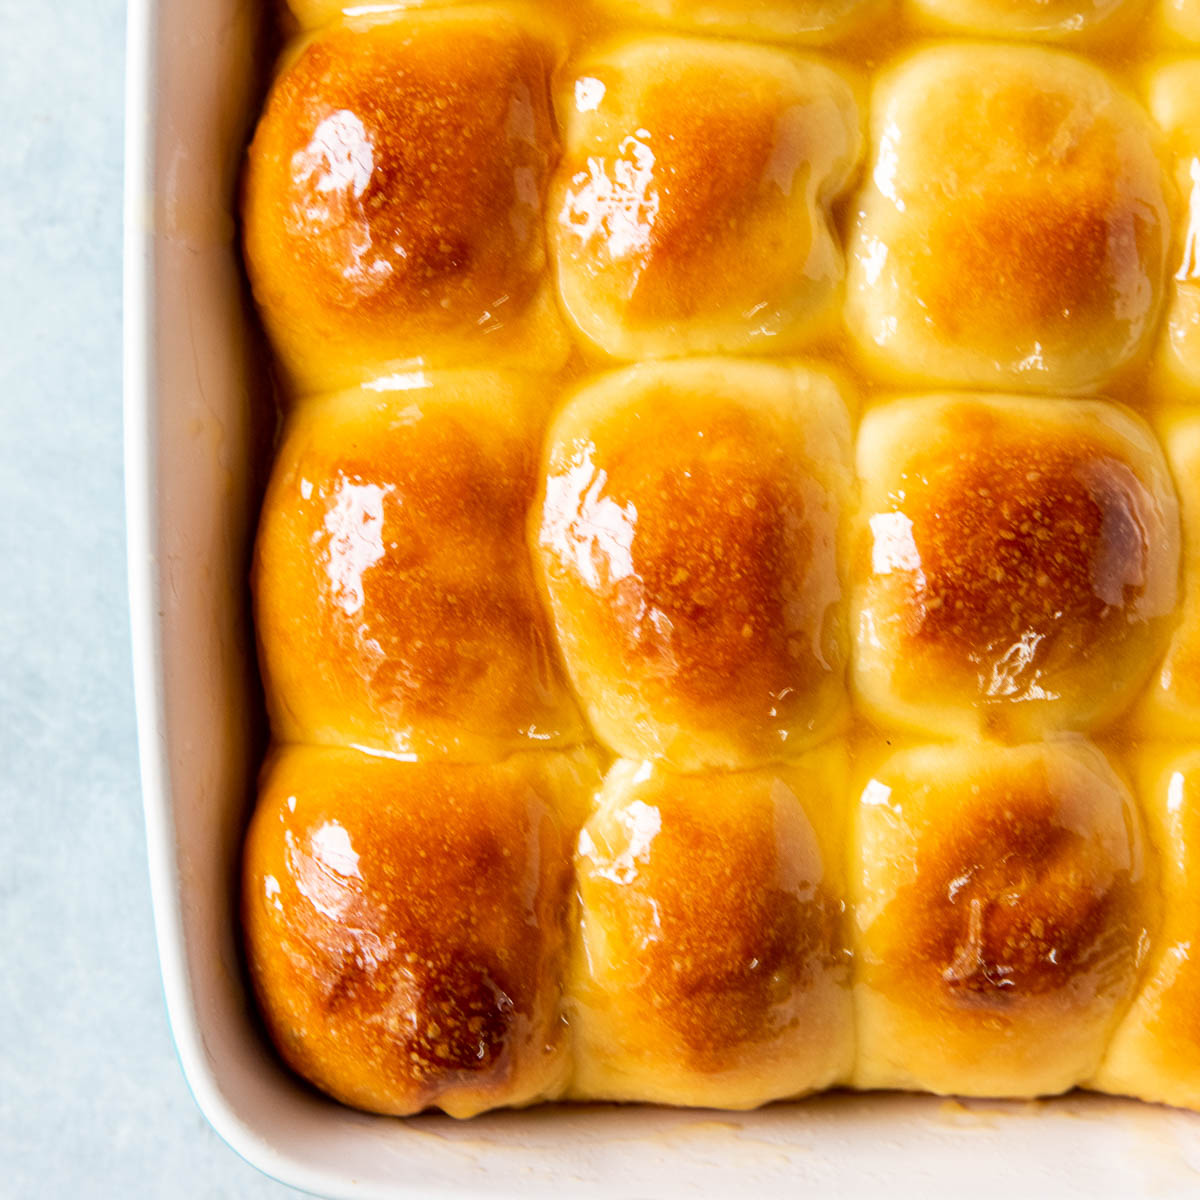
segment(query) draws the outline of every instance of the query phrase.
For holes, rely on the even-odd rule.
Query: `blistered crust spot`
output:
[[[984,1018],[989,1013],[1015,1016],[1032,1006],[1047,1004],[1066,1010],[1117,997],[1132,984],[1143,949],[1145,918],[1140,867],[1124,824],[1111,827],[1110,802],[1093,794],[1102,786],[1093,775],[1054,776],[1044,764],[964,780],[952,801],[924,815],[907,809],[907,818],[920,823],[899,885],[869,935],[880,963],[876,986],[917,1006]],[[935,787],[956,786],[948,779]]]
[[[540,228],[543,187],[556,150],[543,49],[527,33],[501,21],[493,27],[456,20],[443,27],[432,22],[332,28],[312,41],[274,87],[250,152],[247,186],[248,253],[253,277],[266,303],[281,289],[298,289],[332,327],[418,319],[423,329],[485,325],[530,299],[544,264]]]
[[[993,662],[1017,644],[1027,647],[1031,663],[1060,642],[1078,650],[1085,645],[1090,631],[1108,619],[1123,622],[1138,615],[1138,599],[1148,575],[1147,561],[1154,548],[1148,542],[1154,500],[1130,467],[1109,450],[1068,429],[1057,435],[1015,429],[981,410],[959,412],[949,419],[937,452],[915,461],[899,482],[920,560],[909,600],[908,622],[911,635],[979,663]]]
[[[583,601],[618,667],[658,694],[669,694],[698,707],[731,707],[773,717],[838,667],[838,649],[827,636],[828,609],[839,593],[835,558],[837,517],[832,496],[754,415],[744,409],[665,391],[643,397],[637,422],[618,417],[595,428],[592,441],[552,468],[540,538],[550,557],[550,571]]]
[[[1081,978],[1093,979],[1098,990],[1109,975],[1121,978],[1136,947],[1124,916],[1133,904],[1128,878],[1115,878],[1110,864],[1089,862],[1087,839],[1057,822],[1054,802],[1035,792],[997,796],[986,811],[960,815],[941,837],[933,834],[917,853],[917,883],[897,897],[895,915],[909,930],[909,955],[901,953],[899,971],[913,978],[924,976],[950,1003],[966,1007],[1005,1007],[1048,992],[1061,992]]]
[[[886,472],[864,516],[866,588],[859,593],[863,686],[877,690],[885,670],[890,704],[915,702],[927,707],[899,715],[933,727],[935,704],[990,705],[980,719],[998,732],[1050,720],[1071,729],[1111,718],[1151,667],[1168,634],[1178,589],[1179,517],[1169,478],[1133,425],[1125,433],[1110,425],[1108,412],[1092,404],[1042,417],[1029,407],[1041,401],[914,401],[908,415],[871,453],[874,467]]]
[[[797,1019],[797,1000],[822,973],[845,975],[841,903],[825,888],[825,869],[812,831],[796,801],[756,796],[737,811],[719,803],[707,806],[701,785],[674,779],[669,785],[640,790],[631,810],[623,814],[636,844],[601,850],[587,841],[588,921],[603,926],[611,957],[602,986],[628,988],[643,1016],[670,1031],[688,1068],[708,1074],[727,1069],[751,1046],[787,1033]],[[651,840],[644,839],[648,822],[656,830]]]
[[[521,1056],[532,1045],[539,1057],[556,1037],[554,980],[564,952],[563,920],[569,885],[568,837],[537,792],[537,778],[486,768],[420,767],[368,759],[342,751],[301,751],[269,775],[247,846],[245,907],[251,961],[272,1032],[291,1065],[342,1100],[378,1111],[418,1111],[460,1085],[497,1095],[514,1084]]]

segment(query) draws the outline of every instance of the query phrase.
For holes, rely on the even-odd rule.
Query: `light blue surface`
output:
[[[6,118],[0,153],[0,507],[0,754],[0,1190],[2,1198],[279,1197],[297,1194],[263,1178],[222,1144],[203,1120],[187,1092],[167,1031],[153,936],[136,759],[125,580],[121,447],[120,325],[124,13],[122,0],[0,0],[0,109]]]

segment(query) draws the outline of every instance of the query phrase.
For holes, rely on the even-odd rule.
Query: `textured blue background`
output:
[[[208,1128],[187,1092],[166,1027],[153,937],[137,771],[125,581],[121,446],[121,215],[125,12],[121,0],[0,1],[0,111],[6,115],[0,145],[0,448],[0,885],[0,1196],[9,1199],[73,1197],[280,1197],[293,1194],[240,1161]]]

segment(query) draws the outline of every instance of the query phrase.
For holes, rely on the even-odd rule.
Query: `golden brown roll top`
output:
[[[753,765],[813,743],[829,732],[843,707],[845,645],[840,550],[848,484],[849,416],[831,380],[797,368],[708,360],[637,368],[602,378],[575,396],[559,413],[550,430],[537,541],[541,569],[566,665],[597,736],[618,753],[631,758],[662,756],[681,768]]]
[[[551,632],[535,588],[526,539],[547,403],[535,381],[502,373],[448,372],[393,381],[395,390],[358,389],[305,405],[290,416],[263,509],[253,578],[260,654],[275,735],[282,740],[355,745],[396,753],[472,760],[500,757],[514,749],[579,741],[584,729],[559,671]]]
[[[919,52],[885,74],[875,87],[872,114],[874,156],[849,249],[847,324],[875,369],[888,376],[960,385],[1067,392],[1094,389],[1141,355],[1157,325],[1170,232],[1163,182],[1149,119],[1094,66],[1054,50],[953,44]]]
[[[434,1105],[460,1118],[500,1105],[520,1105],[559,1094],[567,1082],[570,1059],[560,1007],[571,898],[571,847],[597,776],[586,755],[529,754],[488,766],[417,765],[328,748],[290,747],[278,752],[264,770],[259,804],[245,845],[243,915],[250,968],[266,1023],[283,1057],[299,1073],[344,1103],[375,1112],[406,1115]]]
[[[1114,1036],[1103,1065],[1089,1087],[1200,1110],[1200,838],[1200,750],[1161,746],[1144,748],[1137,756],[1139,791],[1150,838],[1157,852],[1164,921],[1154,944],[1146,975],[1134,1004]]]
[[[1171,275],[1168,308],[1163,337],[1165,363],[1170,381],[1177,385],[1180,401],[1191,403],[1200,384],[1200,57],[1177,61],[1157,70],[1150,79],[1149,98],[1152,114],[1166,138],[1166,150],[1175,177],[1176,201],[1174,216],[1175,241],[1170,262]],[[1200,41],[1200,3],[1196,7],[1196,35]]]
[[[783,768],[680,777],[650,765],[620,761],[609,771],[596,811],[581,834],[577,871],[582,913],[582,942],[574,958],[568,1011],[575,1039],[574,1096],[741,1109],[845,1081],[854,1055],[841,863],[846,767],[843,749],[821,750]]]
[[[819,44],[833,41],[862,29],[870,20],[883,14],[889,6],[889,0],[602,0],[603,6],[630,20],[653,22],[677,27],[693,32],[727,36],[770,39]]]
[[[292,385],[303,391],[332,390],[415,359],[448,363],[519,361],[537,369],[555,369],[566,356],[566,342],[548,286],[543,238],[543,193],[557,149],[547,81],[557,52],[516,5],[403,11],[344,20],[319,31],[292,57],[274,84],[249,152],[244,201],[245,250],[256,301]]]
[[[661,38],[624,41],[585,58],[568,81],[559,108],[565,115],[565,154],[554,189],[550,234],[563,304],[587,340],[617,358],[661,357],[690,353],[786,351],[830,328],[841,293],[843,260],[829,224],[829,205],[847,184],[860,144],[856,106],[849,86],[829,68],[780,50],[696,39]]]
[[[1100,402],[948,395],[893,402],[869,412],[860,429],[857,463],[864,490],[853,564],[854,685],[863,710],[875,721],[949,736],[985,732],[1016,739],[1056,729],[1090,729],[1112,720],[1131,703],[1169,639],[1178,593],[1180,532],[1177,501],[1161,451],[1150,430],[1128,412]]]
[[[1091,1077],[1132,994],[1158,911],[1149,884],[1139,815],[1127,788],[1100,751],[1085,743],[1055,743],[1007,749],[983,743],[925,747],[897,754],[876,769],[858,801],[850,894],[854,906],[858,1047],[855,1086],[905,1088],[986,1096],[1030,1096],[1063,1091]]]

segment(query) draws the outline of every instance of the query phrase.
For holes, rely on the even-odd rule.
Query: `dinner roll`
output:
[[[417,765],[326,747],[287,747],[268,761],[244,854],[243,918],[250,971],[269,1031],[285,1061],[301,1075],[342,1102],[370,1111],[401,1115],[435,1106],[462,1118],[495,1106],[525,1104],[560,1094],[568,1079],[569,1054],[561,1007],[568,924],[572,911],[571,847],[598,776],[586,755],[524,754],[490,766]]]
[[[1170,299],[1164,333],[1164,358],[1171,380],[1179,386],[1179,399],[1191,402],[1200,386],[1200,58],[1180,60],[1158,70],[1151,79],[1150,100],[1153,116],[1167,138],[1167,148],[1177,184],[1176,242],[1171,263]],[[1200,2],[1197,6],[1197,36],[1200,41]]]
[[[307,392],[340,388],[419,358],[430,363],[513,362],[553,370],[565,359],[567,344],[548,281],[543,238],[543,193],[557,149],[547,80],[557,52],[518,5],[424,9],[348,19],[319,31],[287,64],[273,86],[249,152],[244,191],[245,249],[248,269],[262,317],[293,388]]]
[[[581,834],[578,867],[583,939],[574,957],[568,996],[576,1059],[573,1095],[584,1097],[741,1109],[819,1089],[847,1079],[853,1058],[853,1026],[844,920],[842,845],[845,802],[845,753],[824,749],[784,768],[683,777],[652,765],[618,761],[605,781],[598,808]]]
[[[912,12],[922,26],[932,31],[948,31],[1003,38],[1078,42],[1129,30],[1144,14],[1149,0],[907,0]]]
[[[565,114],[565,156],[554,183],[550,236],[563,303],[584,336],[609,355],[620,358],[662,357],[691,353],[785,351],[829,329],[838,315],[844,264],[830,225],[829,206],[846,185],[860,149],[856,107],[849,84],[827,67],[780,50],[728,42],[659,38],[624,41],[585,58],[568,81],[560,107]]]
[[[831,379],[799,368],[716,360],[641,366],[600,378],[571,399],[551,424],[537,538],[539,561],[566,664],[596,736],[616,752],[628,758],[662,757],[683,769],[753,765],[805,747],[823,738],[843,710],[845,642],[840,545],[850,477],[848,411]]]
[[[628,19],[661,23],[701,33],[825,44],[863,29],[870,20],[882,17],[890,6],[890,0],[601,0],[605,7]]]
[[[1100,1089],[1191,1108],[1200,1108],[1200,906],[1200,750],[1158,746],[1144,749],[1137,754],[1140,796],[1150,838],[1157,852],[1164,921],[1155,941],[1147,972],[1135,1002],[1114,1036],[1101,1069],[1090,1084]]]
[[[535,490],[546,402],[536,380],[493,372],[448,372],[409,378],[399,390],[354,389],[302,407],[288,421],[263,508],[253,572],[260,657],[275,734],[282,740],[356,745],[399,754],[473,760],[500,757],[515,749],[580,741],[585,732],[559,670],[551,632],[534,585],[525,528]]]
[[[1165,420],[1163,427],[1167,456],[1178,488],[1182,518],[1183,540],[1183,594],[1184,598],[1164,660],[1140,707],[1139,718],[1140,732],[1162,739],[1192,738],[1200,740],[1200,415],[1189,413]]]
[[[1164,185],[1149,120],[1136,105],[1115,89],[1102,71],[1072,56],[1046,49],[953,44],[917,52],[879,79],[872,98],[873,157],[849,246],[847,323],[873,368],[890,377],[959,385],[1067,392],[1097,388],[1140,355],[1155,331],[1170,235]]]
[[[904,750],[879,766],[861,793],[849,893],[855,918],[856,1005],[859,1053],[853,1082],[862,1088],[908,1088],[976,1096],[1031,1096],[1064,1091],[1093,1075],[1135,986],[1155,912],[1139,819],[1130,794],[1101,752],[1087,743],[1050,743],[1012,748],[969,743]]]
[[[947,736],[980,733],[1018,740],[1056,729],[1092,729],[1112,721],[1132,702],[1169,640],[1178,594],[1180,532],[1177,501],[1160,447],[1148,427],[1126,410],[1104,402],[942,395],[896,401],[872,410],[862,422],[857,450],[863,500],[853,559],[853,683],[864,712],[877,722]]]

